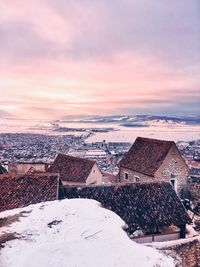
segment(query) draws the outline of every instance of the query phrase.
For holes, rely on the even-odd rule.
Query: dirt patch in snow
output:
[[[0,228],[2,227],[6,227],[11,225],[12,223],[17,222],[19,221],[19,217],[23,215],[17,214],[14,215],[5,217],[6,218],[0,218]],[[17,238],[15,234],[16,233],[4,233],[0,235],[0,249],[4,247],[4,245],[6,242]]]
[[[29,213],[32,211],[23,211],[18,214],[13,215],[2,218],[0,218],[0,228],[5,227],[7,227],[16,222],[18,222],[20,221],[20,217],[25,217],[26,212],[27,213]],[[8,241],[20,238],[18,237],[17,237],[16,233],[0,233],[0,249],[4,247],[4,244]]]
[[[62,222],[62,220],[53,220],[53,221],[47,224],[49,228],[51,228],[56,225]]]
[[[8,241],[13,240],[19,238],[17,237],[16,237],[14,233],[6,233],[0,236],[0,249],[4,247],[4,244]]]
[[[23,216],[20,214],[14,214],[16,215],[9,216],[2,218],[0,218],[0,228],[2,227],[6,227],[11,225],[12,223],[17,222],[19,221],[19,217]]]

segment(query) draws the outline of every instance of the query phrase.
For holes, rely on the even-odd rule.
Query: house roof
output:
[[[132,146],[128,152],[120,162],[120,167],[128,168],[128,169],[136,171],[150,176],[154,176],[155,173],[161,165],[163,161],[167,155],[172,145],[175,145],[175,143],[171,141],[166,141],[146,138],[138,137],[137,138]]]
[[[82,158],[69,156],[69,155],[62,154],[58,154],[58,155],[54,161],[48,169],[49,172],[56,172],[60,174],[60,177],[62,181],[74,182],[85,183],[95,163],[95,161],[90,160]]]
[[[148,231],[153,231],[159,228],[172,225],[180,226],[191,222],[191,221],[183,205],[170,184],[165,182],[157,182],[155,183],[150,183],[138,184],[134,183],[128,184],[121,184],[102,186],[89,186],[69,188],[65,188],[63,197],[70,198],[85,198],[94,199],[101,202],[102,206],[111,210],[116,213],[128,224],[130,233],[138,229],[142,229]]]
[[[7,171],[0,163],[0,174],[8,173],[7,172]]]
[[[0,206],[0,212],[5,210],[23,207],[31,204],[35,204],[41,202],[53,200],[57,199],[58,189],[58,181],[59,177],[58,174],[46,173],[41,174],[31,175],[18,175],[4,174],[0,175],[0,183],[1,187],[0,194],[1,205]]]

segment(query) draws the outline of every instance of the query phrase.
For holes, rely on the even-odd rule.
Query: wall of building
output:
[[[142,237],[138,237],[130,238],[134,241],[141,244],[143,243],[160,242],[175,240],[179,239],[180,237],[180,233],[178,232],[179,233],[163,234],[157,234],[153,236],[151,235],[147,235]]]
[[[20,174],[25,174],[32,168],[39,172],[45,172],[45,164],[41,163],[34,164],[30,163],[16,163],[12,164],[9,164],[8,167],[8,171],[9,173]]]
[[[175,259],[177,263],[176,266],[179,267],[196,267],[200,266],[200,239],[196,238],[197,239],[191,238],[193,239],[185,240],[183,241],[185,242],[180,241],[180,243],[173,244],[173,242],[171,246],[169,243],[165,246],[167,247],[157,248],[159,249],[166,254],[171,256]]]
[[[103,176],[96,163],[95,163],[86,181],[86,185],[93,184],[93,183],[98,184],[96,185],[102,184],[102,180]]]
[[[175,189],[180,196],[185,189],[186,191],[188,180],[189,171],[187,166],[175,145],[173,145],[170,150],[168,154],[160,167],[155,174],[155,178],[166,182],[170,182],[171,178],[176,180],[176,187]]]
[[[126,183],[125,182],[129,183],[132,182],[136,182],[135,176],[139,177],[141,182],[149,182],[156,181],[154,177],[151,177],[144,174],[139,173],[135,171],[133,171],[123,167],[120,168],[119,179],[120,177],[120,182]],[[124,175],[126,174],[124,173],[128,173],[128,176],[129,178],[130,179],[126,180]]]

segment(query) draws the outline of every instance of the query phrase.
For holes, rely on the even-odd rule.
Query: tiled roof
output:
[[[23,207],[31,204],[35,204],[41,202],[53,200],[57,199],[58,191],[58,182],[59,176],[56,174],[42,173],[44,174],[30,175],[16,175],[4,174],[0,175],[0,212],[5,210]]]
[[[150,176],[154,176],[155,173],[161,165],[163,161],[167,155],[172,145],[175,145],[175,143],[171,141],[167,141],[137,137],[136,141],[134,143],[128,152],[120,162],[120,167],[124,167]]]
[[[83,198],[94,199],[101,202],[102,206],[111,210],[116,213],[128,224],[130,233],[138,229],[148,230],[152,231],[163,227],[173,225],[180,226],[191,222],[191,221],[183,205],[170,184],[163,182],[156,182],[158,183],[130,184],[121,184],[102,186],[88,186],[69,188],[63,188],[63,195],[59,197],[68,198]]]
[[[7,171],[0,163],[0,174],[8,173],[7,172]]]
[[[74,182],[85,183],[95,163],[95,161],[93,161],[86,159],[71,156],[63,154],[58,154],[58,155],[55,160],[51,165],[48,170],[50,172],[59,173],[62,181]]]

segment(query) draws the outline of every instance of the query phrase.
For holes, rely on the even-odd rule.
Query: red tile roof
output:
[[[51,165],[48,170],[50,172],[59,173],[62,181],[73,182],[85,183],[95,163],[95,161],[93,161],[86,159],[71,156],[63,154],[58,154],[58,155],[54,161]]]
[[[58,174],[46,173],[41,174],[33,175],[18,175],[4,174],[0,175],[0,212],[5,210],[23,207],[31,204],[35,204],[41,202],[54,200],[58,198],[58,182],[59,178]]]
[[[158,228],[173,225],[179,226],[192,222],[179,198],[176,194],[171,184],[163,182],[156,182],[152,183],[146,183],[140,184],[136,183],[124,184],[121,183],[112,185],[96,186],[80,186],[72,188],[68,187],[64,187],[63,195],[60,195],[60,198],[79,198],[94,199],[100,202],[103,207],[110,209],[121,217],[129,226],[128,230],[131,233],[138,229],[154,231]]]
[[[120,167],[128,168],[128,169],[136,171],[150,176],[154,176],[155,173],[161,165],[163,161],[167,155],[172,145],[175,145],[175,143],[171,141],[166,141],[146,138],[138,137],[128,152],[120,162]]]

